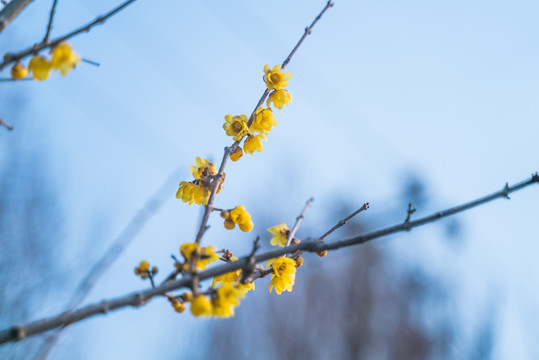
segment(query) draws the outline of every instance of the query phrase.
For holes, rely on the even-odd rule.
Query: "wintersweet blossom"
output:
[[[51,67],[56,70],[60,71],[61,74],[65,76],[68,72],[81,62],[80,56],[75,52],[74,52],[69,44],[65,42],[61,42],[55,47],[51,51],[52,56],[51,63]]]
[[[260,139],[268,140],[267,139],[263,134],[259,134],[261,135],[249,135],[245,141],[244,144],[244,148],[245,152],[250,154],[253,155],[253,152],[258,151],[258,152],[262,152],[263,151],[263,147],[262,143]]]
[[[190,205],[194,202],[198,205],[206,205],[209,199],[210,193],[209,188],[201,184],[196,184],[189,182],[183,181],[179,184],[179,188],[175,197]]]
[[[277,89],[279,90],[275,90],[270,93],[266,102],[268,108],[273,101],[274,106],[278,108],[278,109],[282,109],[284,105],[288,106],[289,102],[293,101],[292,100],[292,96],[291,95],[287,90],[283,89]]]
[[[236,286],[230,283],[226,283],[217,289],[216,295],[212,301],[212,315],[216,317],[221,317],[226,318],[230,317],[234,315],[234,307],[238,307],[240,303],[240,299],[244,298],[244,293]]]
[[[225,123],[223,124],[223,128],[228,136],[232,136],[234,140],[239,140],[248,133],[248,126],[247,128],[248,117],[243,114],[238,116],[226,115],[225,118]]]
[[[263,78],[266,85],[268,89],[282,89],[288,85],[288,80],[292,77],[291,73],[284,71],[281,67],[281,65],[274,66],[272,70],[269,65],[266,64],[263,68],[264,74]]]
[[[290,230],[286,224],[285,223],[281,223],[278,225],[274,226],[267,229],[273,236],[271,240],[271,245],[283,247],[286,245],[287,239],[290,232]]]
[[[193,175],[195,179],[202,179],[200,178],[206,177],[210,175],[215,175],[217,174],[217,170],[215,164],[212,163],[205,159],[199,158],[201,157],[196,157],[195,160],[195,165],[190,167],[190,170]]]
[[[266,266],[271,265],[273,270],[271,277],[269,288],[270,294],[273,288],[275,288],[276,293],[280,295],[284,290],[291,292],[295,281],[296,266],[296,262],[294,260],[287,257],[281,257],[276,259],[272,259],[268,261]]]
[[[23,65],[19,62],[17,62],[11,69],[11,74],[13,79],[16,80],[24,79],[27,75],[28,73],[28,69]]]
[[[242,231],[247,232],[251,231],[253,227],[253,223],[250,214],[248,213],[243,205],[239,205],[230,211],[230,218],[233,222],[239,226]]]
[[[214,246],[202,247],[196,243],[185,243],[180,246],[180,252],[187,262],[191,261],[194,257],[196,260],[195,268],[197,269],[204,270],[207,265],[215,261],[219,260],[219,255],[215,254],[216,247]]]
[[[195,316],[209,317],[212,313],[212,302],[207,297],[203,295],[201,295],[194,297],[191,303],[190,312]]]
[[[250,127],[251,133],[256,132],[267,135],[272,128],[278,124],[272,112],[271,108],[267,108],[259,107],[256,111],[255,115],[254,120]]]
[[[221,211],[221,217],[225,220],[224,224],[225,228],[230,230],[235,228],[236,223],[242,231],[247,232],[251,231],[253,227],[253,223],[250,214],[248,213],[243,205],[237,205],[234,209]]]
[[[33,56],[30,60],[28,67],[28,70],[31,72],[34,79],[41,81],[48,79],[50,72],[51,68],[51,64],[45,57],[41,56]]]

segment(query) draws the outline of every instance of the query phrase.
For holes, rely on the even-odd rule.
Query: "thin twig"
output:
[[[13,326],[0,332],[0,344],[16,341],[97,315],[128,306],[140,306],[146,303],[152,298],[184,287],[195,286],[194,282],[207,279],[244,268],[249,265],[249,256],[245,256],[236,261],[230,262],[226,264],[217,266],[196,274],[196,280],[191,273],[181,279],[165,283],[158,287],[108,300],[88,305],[72,312],[66,312],[58,315],[19,326]],[[409,230],[402,222],[401,224],[389,227],[369,233],[334,242],[320,242],[317,238],[287,247],[278,248],[253,257],[257,263],[302,250],[309,252],[319,252],[325,250],[334,250],[363,243],[392,234]],[[484,204],[534,184],[539,184],[539,176],[536,172],[531,178],[491,194],[446,210],[409,222],[409,228],[421,226]]]
[[[84,58],[81,58],[81,61],[88,64],[93,65],[97,67],[101,66],[100,65],[100,63]]]
[[[5,78],[0,78],[0,82],[10,82],[27,81],[31,81],[34,79],[31,77],[26,77],[21,79]]]
[[[284,69],[288,64],[295,53],[300,46],[308,35],[310,35],[314,26],[322,16],[329,8],[334,6],[334,3],[330,0],[330,2],[329,0],[324,8],[313,21],[305,30],[304,34],[303,35],[298,42],[286,59],[282,62],[281,68]]]
[[[42,43],[46,44],[48,42],[50,33],[51,31],[57,3],[57,0],[53,0],[53,2],[50,13],[49,18],[49,19],[45,35],[43,41],[42,39]]]
[[[412,203],[410,203],[408,204],[407,215],[403,223],[404,225],[408,225],[410,221],[411,216],[416,210],[416,209],[412,207]]]
[[[0,126],[4,126],[5,127],[10,131],[11,131],[15,128],[14,127],[8,124],[1,118],[0,119]]]
[[[341,227],[345,225],[347,221],[348,221],[363,211],[369,209],[369,202],[365,203],[357,210],[344,219],[341,220],[317,240],[322,241],[328,236],[336,230]]]
[[[170,175],[131,220],[107,251],[90,269],[86,275],[80,282],[72,296],[66,310],[66,314],[81,304],[93,288],[97,282],[135,238],[147,222],[151,219],[170,196],[171,183],[174,182],[182,168],[178,168]],[[48,338],[41,348],[37,357],[45,360],[56,342],[56,337],[59,337],[61,332],[65,327],[62,327]]]
[[[195,241],[199,245],[206,227],[206,224],[213,209],[214,198],[218,188],[219,182],[223,175],[224,170],[228,158],[237,148],[244,137],[240,138],[242,139],[236,141],[229,147],[225,147],[224,154],[221,164],[220,163],[218,174],[214,176],[217,178],[212,183],[210,196],[207,203]],[[247,127],[250,127],[255,117],[256,111],[262,104],[268,95],[270,90],[266,88],[249,118],[247,125]],[[308,34],[304,33],[295,47],[285,60],[282,67],[285,67],[289,62],[305,38]],[[327,9],[333,5],[332,1],[328,1],[327,5],[324,8],[318,15],[310,26],[305,30],[309,29],[310,34],[312,28],[321,17]]]
[[[74,30],[67,34],[45,43],[40,43],[17,53],[11,54],[9,53],[4,56],[4,61],[0,65],[0,70],[1,70],[11,63],[16,62],[30,55],[35,54],[44,49],[51,48],[66,40],[75,36],[83,32],[87,32],[95,26],[104,23],[108,19],[132,3],[137,0],[128,0],[105,14],[96,18],[95,20],[81,27]]]
[[[289,233],[286,241],[285,246],[289,246],[294,236],[298,229],[300,224],[304,217],[306,212],[311,205],[314,200],[314,198],[310,198],[306,203],[302,211],[298,217],[297,216],[296,221],[293,227]]]

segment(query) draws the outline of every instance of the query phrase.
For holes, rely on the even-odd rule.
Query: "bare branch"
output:
[[[345,225],[347,221],[348,221],[357,215],[361,212],[366,210],[370,207],[368,202],[363,204],[360,208],[344,219],[339,221],[339,222],[323,235],[317,240],[322,241],[328,236],[336,230],[341,227]]]
[[[0,32],[2,32],[19,14],[26,6],[30,4],[34,0],[13,0],[6,5],[0,12]]]
[[[408,204],[407,215],[404,221],[404,225],[409,224],[411,216],[416,210],[415,208],[412,208],[412,203],[410,203]]]
[[[98,67],[100,66],[100,63],[84,58],[81,58],[81,61],[88,64]]]
[[[312,29],[317,22],[322,16],[329,8],[334,6],[334,3],[330,0],[323,9],[308,27],[306,27],[304,34],[300,39],[296,45],[288,56],[284,61],[281,66],[283,70],[286,67],[290,61],[292,57],[303,42],[307,36],[311,34],[312,30]]]
[[[181,279],[167,282],[158,287],[139,292],[135,292],[124,296],[91,304],[71,312],[65,312],[59,315],[18,326],[13,326],[0,332],[0,344],[19,340],[60,327],[80,321],[98,314],[105,314],[113,310],[129,306],[137,307],[146,303],[152,298],[180,288],[194,286],[196,282],[241,269],[247,268],[251,256],[245,256],[236,261],[214,267],[195,275],[195,279],[192,274],[187,274]],[[274,249],[253,257],[257,263],[298,251],[317,252],[328,250],[334,250],[363,243],[392,234],[408,230],[415,227],[421,226],[484,204],[534,184],[539,184],[539,176],[536,172],[531,178],[483,197],[440,212],[413,221],[409,221],[407,226],[403,223],[365,234],[338,241],[327,243],[315,239],[286,247]]]
[[[14,129],[13,126],[11,126],[4,121],[4,119],[0,118],[0,126],[4,126],[5,127],[10,131],[12,131]]]
[[[314,198],[310,198],[306,203],[302,211],[298,217],[296,218],[296,222],[295,224],[289,233],[286,241],[285,246],[289,246],[294,236],[298,229],[300,224],[304,217],[306,212],[311,205],[314,200]]]
[[[45,35],[43,41],[42,39],[42,43],[47,43],[49,38],[50,33],[51,31],[57,3],[57,0],[53,0],[53,2],[49,17],[49,19]]]
[[[0,65],[0,70],[1,70],[11,63],[16,62],[32,54],[36,54],[43,49],[51,48],[68,39],[80,34],[81,33],[90,31],[95,26],[104,23],[106,20],[125,8],[136,0],[128,0],[112,10],[105,14],[96,18],[95,20],[81,27],[74,30],[67,34],[45,43],[42,42],[20,52],[12,54],[9,53],[4,56],[4,61]]]

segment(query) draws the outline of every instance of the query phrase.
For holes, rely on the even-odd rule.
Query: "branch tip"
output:
[[[508,183],[506,181],[506,183],[503,189],[503,197],[506,199],[510,200],[509,194],[510,190]]]

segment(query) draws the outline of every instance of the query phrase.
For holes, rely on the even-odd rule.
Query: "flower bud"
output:
[[[323,250],[316,253],[319,257],[325,257],[327,255],[328,251],[327,250]]]

